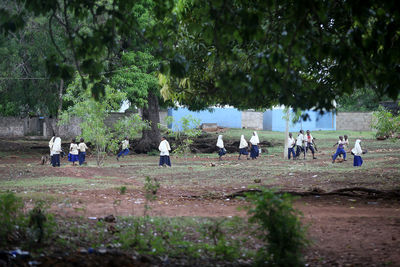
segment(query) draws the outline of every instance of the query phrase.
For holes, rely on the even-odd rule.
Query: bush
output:
[[[374,112],[373,115],[375,117],[371,127],[377,130],[376,135],[376,137],[387,137],[385,138],[395,137],[396,134],[400,133],[400,115],[398,116],[393,116],[393,114],[381,106],[380,106],[378,110],[379,111]]]
[[[255,262],[257,266],[304,266],[302,254],[302,250],[308,243],[305,237],[305,229],[303,228],[299,219],[300,212],[296,210],[292,207],[292,198],[289,194],[277,195],[272,191],[264,189],[258,194],[249,194],[248,198],[252,203],[248,210],[248,214],[250,215],[249,222],[257,224],[258,231],[261,233],[260,238],[266,244],[257,251]]]
[[[0,243],[5,243],[9,240],[11,236],[19,231],[23,225],[23,213],[22,211],[23,207],[23,203],[21,199],[17,197],[14,193],[6,193],[4,194],[0,194],[0,218],[1,216],[0,225]]]

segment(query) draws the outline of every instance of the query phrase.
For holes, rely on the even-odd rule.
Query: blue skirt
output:
[[[164,164],[169,166],[171,167],[170,157],[167,155],[163,155],[165,156],[160,156],[159,165],[159,166],[163,166]]]
[[[218,154],[220,157],[226,154],[226,152],[225,148],[220,148],[219,152],[218,153]]]
[[[354,159],[353,166],[362,166],[363,161],[361,157],[362,156],[354,156]]]
[[[247,148],[241,148],[239,152],[240,155],[248,155],[249,154]]]
[[[259,149],[257,145],[252,145],[251,148],[250,154],[251,158],[255,159],[256,158],[259,156]]]
[[[70,153],[68,155],[68,161],[73,162],[79,161],[79,155],[74,155]]]

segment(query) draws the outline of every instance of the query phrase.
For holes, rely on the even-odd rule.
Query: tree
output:
[[[164,34],[164,41],[172,45],[170,65],[164,73],[167,78],[163,88],[164,96],[174,99],[194,109],[200,109],[213,104],[230,105],[240,108],[262,108],[269,107],[278,103],[304,110],[313,108],[321,110],[334,108],[332,101],[345,94],[352,94],[356,88],[372,87],[379,98],[385,95],[396,98],[399,91],[400,34],[398,30],[400,21],[400,13],[396,11],[396,1],[368,1],[361,4],[357,1],[241,1],[214,1],[212,5],[207,1],[186,1],[182,0],[176,7],[164,10],[163,16],[167,16],[170,22],[175,24],[174,15],[178,21],[175,35]],[[177,74],[174,69],[178,68],[182,71]]]
[[[264,108],[278,103],[304,110],[314,108],[321,110],[334,108],[332,101],[346,93],[351,95],[355,88],[372,87],[379,97],[386,95],[396,99],[399,89],[400,34],[398,30],[400,14],[397,10],[397,2],[392,0],[382,1],[373,0],[364,2],[339,0],[335,1],[321,1],[317,0],[303,1],[286,0],[282,1],[217,1],[169,0],[153,0],[151,7],[151,13],[159,24],[141,28],[137,17],[132,15],[132,10],[138,1],[128,0],[99,1],[89,0],[83,4],[80,0],[64,0],[26,1],[18,0],[24,13],[33,12],[37,15],[49,15],[51,19],[58,19],[57,14],[62,14],[61,20],[66,30],[65,41],[73,55],[74,67],[82,74],[88,74],[91,80],[97,80],[104,68],[104,58],[113,51],[116,41],[133,33],[141,38],[163,58],[161,70],[168,79],[164,87],[164,94],[195,109],[215,104],[228,104],[240,108]],[[21,14],[15,14],[1,8],[0,32],[7,34],[23,27],[25,23]],[[47,67],[51,77],[72,77],[72,65],[48,56]],[[104,88],[99,81],[91,88],[95,96],[99,96]],[[89,26],[83,30],[79,26],[82,21]]]
[[[22,30],[16,33],[11,33],[7,36],[0,36],[0,70],[0,114],[7,116],[24,116],[31,115],[56,116],[59,104],[59,83],[49,81],[49,76],[46,70],[45,58],[49,51],[55,51],[47,32],[48,25],[45,17],[36,17],[38,18],[27,17],[26,27]]]
[[[82,121],[80,125],[82,132],[82,136],[87,142],[91,142],[95,148],[96,159],[98,166],[102,165],[107,155],[107,152],[115,152],[118,148],[118,141],[123,140],[125,136],[133,136],[147,126],[137,115],[122,119],[116,122],[114,128],[107,127],[104,120],[109,116],[110,112],[120,108],[122,101],[126,99],[125,93],[117,90],[108,85],[104,85],[104,94],[96,101],[92,96],[91,88],[93,84],[88,82],[88,86],[85,90],[81,88],[82,84],[79,75],[68,87],[64,99],[74,104],[61,114],[61,124],[65,124],[69,122],[72,117],[79,117]]]
[[[360,88],[362,89],[357,89],[351,94],[345,94],[337,100],[337,109],[340,113],[340,111],[357,111],[361,112],[366,111],[375,111],[378,109],[380,101],[385,100],[389,100],[389,97],[379,97],[375,91],[371,88]]]
[[[159,86],[156,74],[159,63],[150,53],[138,51],[136,52],[132,51],[121,54],[121,67],[123,70],[115,73],[111,79],[111,84],[116,88],[126,93],[128,99],[133,106],[142,108],[142,118],[145,120],[150,122],[150,128],[143,128],[142,137],[135,149],[138,152],[147,152],[158,147],[158,143],[160,142],[160,132],[158,126],[160,121],[159,116],[159,94],[160,86]]]

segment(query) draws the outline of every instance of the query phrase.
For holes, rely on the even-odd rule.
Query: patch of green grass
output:
[[[43,186],[50,186],[73,185],[80,185],[85,184],[89,181],[86,179],[81,178],[65,177],[40,177],[40,178],[18,179],[6,181],[2,181],[0,182],[0,186],[4,188],[9,187],[7,188],[13,187],[11,188],[20,187],[31,188]]]

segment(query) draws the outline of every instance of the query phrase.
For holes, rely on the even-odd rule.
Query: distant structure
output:
[[[400,111],[399,101],[384,101],[380,102],[380,105],[384,107],[385,109],[389,111],[394,115],[398,115]]]

